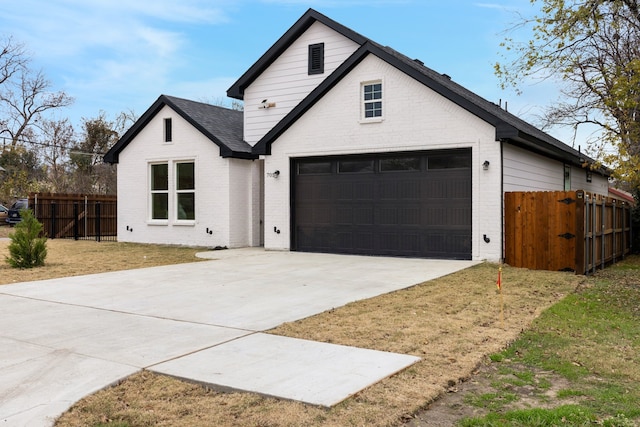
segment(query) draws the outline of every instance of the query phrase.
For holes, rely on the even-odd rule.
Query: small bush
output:
[[[43,226],[34,216],[31,210],[21,210],[21,216],[22,220],[15,226],[15,232],[9,234],[11,241],[8,248],[10,256],[5,259],[13,268],[31,268],[44,265],[44,263],[47,253],[45,237],[39,237],[43,230]]]

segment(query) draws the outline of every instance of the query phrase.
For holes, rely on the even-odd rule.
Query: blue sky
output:
[[[505,29],[517,21],[517,15],[531,16],[536,12],[528,0],[299,0],[24,0],[19,1],[0,0],[0,10],[3,22],[0,33],[23,43],[31,54],[33,68],[41,68],[50,80],[55,90],[63,90],[76,99],[73,106],[57,113],[57,117],[69,117],[76,128],[80,126],[81,118],[94,118],[103,110],[112,119],[121,111],[133,110],[139,116],[162,94],[215,103],[226,100],[226,90],[310,7],[363,35],[412,57],[421,59],[428,67],[451,76],[455,81],[491,101],[508,100],[510,111],[534,123],[543,106],[554,101],[558,91],[546,84],[524,86],[522,96],[500,90],[492,66],[498,60]],[[563,131],[550,131],[557,137],[567,139]]]

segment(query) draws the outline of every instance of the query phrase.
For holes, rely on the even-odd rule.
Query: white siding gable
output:
[[[253,145],[258,141],[316,87],[352,54],[356,51],[359,45],[319,22],[316,22],[303,34],[254,81],[244,92],[244,140]],[[324,42],[324,74],[308,75],[308,45]],[[271,103],[275,103],[275,107],[263,109],[259,106],[265,98]]]

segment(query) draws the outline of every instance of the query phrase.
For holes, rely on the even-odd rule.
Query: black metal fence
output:
[[[43,230],[47,237],[52,239],[61,238],[72,238],[76,240],[117,241],[117,202],[115,197],[95,196],[61,195],[50,194],[44,195],[33,194],[30,198],[29,204],[36,217],[43,225]]]

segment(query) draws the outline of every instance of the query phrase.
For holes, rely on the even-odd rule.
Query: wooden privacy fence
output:
[[[83,240],[94,239],[98,241],[105,240],[117,240],[117,196],[43,193],[39,194],[32,193],[29,196],[29,206],[33,211],[35,216],[43,225],[44,232],[48,238],[72,238],[76,240],[83,239]]]
[[[540,270],[573,271],[579,274],[587,274],[619,260],[630,252],[631,240],[631,206],[627,201],[581,191],[568,192],[505,192],[505,262],[513,266]]]

